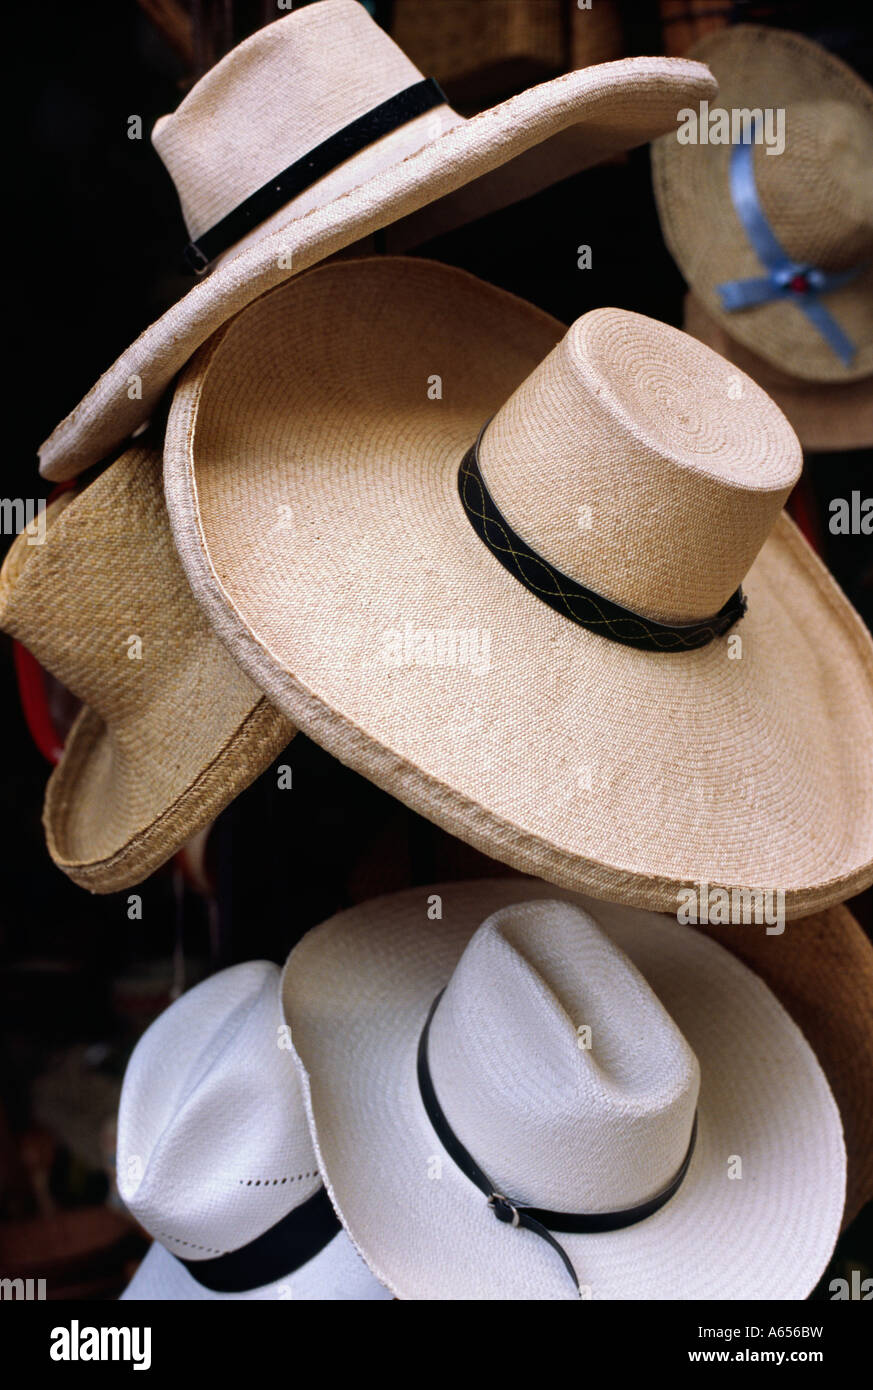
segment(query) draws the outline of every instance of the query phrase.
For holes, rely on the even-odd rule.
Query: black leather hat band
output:
[[[417,1074],[420,1093],[429,1120],[440,1142],[458,1168],[488,1198],[488,1205],[497,1219],[503,1223],[530,1230],[548,1243],[559,1256],[578,1290],[579,1280],[571,1260],[552,1232],[572,1234],[592,1234],[620,1230],[639,1223],[663,1208],[678,1191],[688,1171],[696,1143],[698,1117],[695,1113],[688,1149],[677,1173],[663,1190],[643,1203],[618,1211],[599,1213],[570,1213],[525,1206],[500,1193],[454,1132],[443,1111],[435,1092],[428,1061],[428,1040],[432,1020],[444,990],[433,1001],[420,1037],[417,1056]]]
[[[727,632],[745,613],[747,604],[740,587],[715,616],[689,624],[665,624],[642,616],[588,589],[552,565],[528,545],[510,525],[491,496],[480,469],[478,452],[485,426],[461,463],[458,480],[459,495],[466,514],[476,533],[495,557],[528,591],[569,620],[613,641],[643,650],[661,652],[684,652],[701,648]]]
[[[435,80],[428,78],[408,87],[342,128],[260,187],[211,228],[187,246],[184,255],[188,269],[198,275],[203,274],[215,258],[323,177],[379,139],[438,106],[446,104],[446,97]]]
[[[314,1257],[331,1241],[341,1228],[324,1186],[320,1185],[312,1195],[258,1237],[239,1249],[205,1260],[188,1261],[175,1256],[197,1282],[214,1292],[239,1293],[262,1287],[288,1277]]]

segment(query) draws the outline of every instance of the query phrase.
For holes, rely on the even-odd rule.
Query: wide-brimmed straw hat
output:
[[[674,328],[613,308],[586,313],[569,331],[539,310],[459,271],[424,261],[389,259],[322,266],[252,305],[195,357],[176,390],[165,438],[165,491],[176,543],[195,595],[238,662],[290,720],[342,760],[448,830],[496,859],[564,886],[648,909],[676,911],[678,890],[705,883],[784,895],[785,915],[794,918],[841,900],[873,881],[873,644],[857,615],[781,509],[801,469],[800,445],[776,405],[747,377],[738,400],[735,367]]]
[[[821,1277],[839,1231],[845,1184],[845,1156],[838,1109],[815,1055],[775,996],[746,966],[700,933],[663,916],[543,897],[543,884],[493,880],[416,889],[347,910],[308,934],[289,956],[283,979],[284,1012],[305,1082],[306,1102],[325,1183],[346,1228],[378,1278],[402,1298],[683,1299],[803,1299]]]
[[[232,51],[197,83],[174,114],[156,123],[153,141],[175,182],[189,235],[188,259],[198,271],[214,264],[213,272],[147,330],[116,362],[41,448],[41,469],[48,478],[67,478],[100,459],[140,425],[190,354],[230,317],[269,288],[374,232],[404,219],[401,250],[462,220],[495,209],[614,154],[646,142],[673,126],[678,106],[715,95],[715,83],[705,66],[682,59],[630,58],[562,75],[469,119],[460,118],[356,0],[322,0],[265,27]],[[412,228],[408,217],[427,206],[427,227]]]
[[[793,427],[804,449],[809,452],[848,450],[873,446],[873,374],[854,381],[827,383],[817,383],[814,387],[767,362],[728,334],[723,325],[706,310],[694,294],[688,292],[684,304],[684,329],[730,361],[755,380],[779,406]]]
[[[161,485],[160,455],[148,445],[132,447],[79,494],[64,492],[47,507],[45,544],[36,546],[24,532],[14,541],[0,574],[0,626],[27,647],[51,674],[84,702],[48,784],[43,817],[49,851],[54,862],[78,884],[101,893],[133,885],[157,868],[204,827],[280,753],[295,731],[239,669],[209,627],[192,596],[173,545]]]
[[[125,1073],[118,1116],[117,1177],[119,1191],[128,1208],[155,1241],[122,1298],[144,1300],[389,1299],[391,1294],[373,1278],[341,1229],[322,1183],[310,1138],[296,1066],[283,1037],[277,966],[256,960],[224,970],[186,993],[157,1019],[138,1042]]]
[[[693,47],[694,56],[710,65],[719,83],[718,108],[694,111],[696,132],[689,119],[652,146],[654,187],[665,239],[696,298],[727,335],[774,367],[807,384],[857,381],[873,374],[873,182],[868,175],[873,138],[873,92],[851,69],[813,42],[797,34],[744,24],[709,36]]]

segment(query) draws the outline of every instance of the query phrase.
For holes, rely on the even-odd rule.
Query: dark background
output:
[[[49,861],[39,819],[48,766],[31,741],[20,709],[8,639],[0,640],[0,718],[4,732],[1,798],[3,873],[0,906],[0,1221],[100,1206],[112,1183],[78,1142],[63,1105],[102,1124],[105,1088],[117,1087],[130,1046],[149,1020],[182,987],[233,961],[262,956],[281,962],[300,933],[341,907],[378,891],[488,871],[488,862],[450,839],[299,736],[283,758],[294,768],[294,792],[278,792],[274,770],[267,773],[222,815],[209,841],[214,893],[209,902],[171,866],[135,890],[143,897],[143,921],[127,919],[127,893],[93,897],[67,880]],[[185,236],[173,187],[147,137],[156,118],[176,106],[199,69],[278,10],[269,4],[195,5],[203,27],[194,64],[184,59],[134,0],[99,0],[77,5],[48,0],[7,13],[6,78],[14,96],[7,145],[7,285],[13,301],[7,362],[5,496],[41,497],[50,490],[36,475],[36,447],[126,345],[190,285],[179,264]],[[591,307],[613,303],[681,326],[683,281],[663,245],[651,192],[647,150],[589,173],[420,249],[418,253],[451,262],[526,297],[567,323]],[[809,458],[806,485],[826,560],[855,604],[870,615],[870,560],[859,537],[830,537],[826,502],[858,488],[869,493],[872,457],[860,452]],[[729,21],[750,18],[808,32],[873,81],[873,22],[856,3],[717,6]],[[657,2],[620,5],[626,54],[667,50]],[[834,1268],[870,1262],[870,1209],[841,1240]],[[99,1276],[68,1270],[70,1285],[105,1297],[120,1279],[118,1260]],[[575,250],[582,241],[593,246],[594,270],[578,271]],[[141,115],[144,139],[128,140],[128,117]],[[869,893],[852,908],[869,929]],[[390,23],[390,5],[381,5],[377,16]],[[38,1083],[55,1076],[46,1099]]]

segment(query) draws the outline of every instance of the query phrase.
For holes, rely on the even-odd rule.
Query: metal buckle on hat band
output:
[[[496,1192],[492,1192],[488,1200],[488,1205],[499,1222],[517,1227],[521,1224],[518,1209],[504,1196]]]
[[[198,244],[192,241],[184,250],[184,258],[187,268],[198,277],[206,273],[209,268],[210,263]]]
[[[431,1023],[442,995],[441,990],[432,1003],[419,1039],[417,1055],[417,1076],[420,1095],[428,1118],[441,1144],[462,1173],[486,1196],[489,1208],[500,1223],[530,1231],[548,1244],[559,1257],[579,1292],[580,1288],[575,1268],[565,1249],[555,1237],[554,1232],[579,1235],[621,1230],[645,1220],[667,1204],[681,1187],[690,1166],[696,1143],[698,1123],[695,1113],[689,1143],[681,1166],[669,1183],[656,1195],[633,1207],[611,1212],[593,1213],[568,1213],[517,1205],[497,1190],[487,1175],[454,1132],[437,1098],[428,1062],[428,1042]]]
[[[428,78],[413,84],[370,110],[338,131],[262,185],[211,228],[189,243],[183,254],[187,268],[197,275],[203,275],[215,258],[307,189],[347,160],[382,138],[436,107],[448,104],[445,95],[435,79]]]

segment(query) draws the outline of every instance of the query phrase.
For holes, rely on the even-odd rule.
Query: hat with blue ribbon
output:
[[[873,374],[873,181],[869,156],[873,143],[873,92],[851,69],[816,44],[798,35],[754,26],[740,26],[709,37],[696,47],[693,55],[709,64],[719,82],[718,105],[702,103],[691,121],[681,112],[678,131],[657,141],[653,153],[655,191],[665,238],[695,297],[727,335],[788,376],[809,383],[853,382]]]
[[[873,374],[860,379],[841,382],[812,384],[772,365],[730,336],[721,323],[705,309],[695,295],[689,291],[684,300],[683,330],[714,350],[761,386],[787,417],[806,453],[841,451],[873,447]]]

